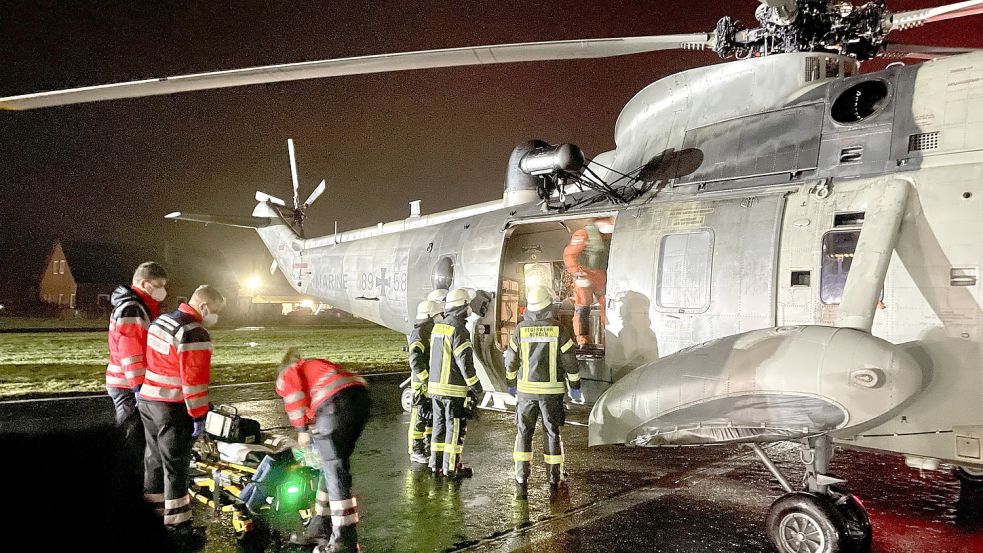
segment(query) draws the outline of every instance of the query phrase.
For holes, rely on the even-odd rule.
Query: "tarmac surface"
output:
[[[373,413],[353,458],[354,483],[362,520],[359,529],[362,551],[626,552],[633,551],[695,552],[746,552],[771,551],[763,526],[767,508],[783,491],[749,449],[732,447],[645,449],[613,447],[586,449],[586,410],[570,410],[564,436],[569,486],[552,497],[546,482],[540,433],[536,437],[533,474],[527,502],[515,499],[512,477],[513,414],[483,410],[480,420],[470,422],[464,453],[465,462],[474,468],[475,476],[457,483],[437,478],[410,464],[406,450],[407,417],[398,404],[399,376],[372,378]],[[920,472],[907,468],[900,458],[880,454],[839,450],[830,471],[848,482],[843,487],[860,497],[873,520],[875,553],[983,553],[983,491],[964,487],[947,472]],[[5,444],[42,442],[48,434],[72,432],[112,421],[112,405],[106,396],[60,400],[0,403],[0,450],[11,453]],[[213,402],[235,404],[241,415],[259,420],[264,429],[288,426],[281,402],[269,383],[213,389]],[[195,523],[207,525],[207,542],[200,551],[215,553],[243,551],[310,551],[280,545],[274,535],[237,543],[226,518],[215,516],[200,504],[195,511]],[[777,443],[766,449],[795,487],[803,472],[795,446]],[[89,454],[75,443],[70,457],[83,458]]]

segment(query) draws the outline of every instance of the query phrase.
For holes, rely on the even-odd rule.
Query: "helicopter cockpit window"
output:
[[[666,310],[697,313],[705,311],[709,307],[710,295],[710,282],[713,246],[713,235],[710,230],[704,229],[695,232],[667,235],[663,237],[660,252],[658,275],[657,306]]]
[[[840,304],[860,234],[860,230],[852,230],[850,231],[836,231],[827,233],[823,238],[822,247],[822,256],[820,298],[824,304]]]
[[[453,258],[446,256],[439,259],[434,266],[432,273],[432,281],[433,289],[440,289],[449,290],[452,288],[454,273],[454,267]]]

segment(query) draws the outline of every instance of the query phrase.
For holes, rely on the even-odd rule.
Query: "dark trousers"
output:
[[[357,543],[356,525],[359,519],[356,500],[352,493],[352,476],[350,470],[350,458],[369,416],[370,401],[368,391],[363,387],[351,387],[341,391],[320,405],[316,411],[312,438],[321,458],[322,470],[314,516],[308,526],[307,535],[326,538],[330,534],[330,543],[344,549],[355,550]]]
[[[135,393],[130,389],[107,387],[107,391],[114,404],[116,425],[122,434],[123,449],[122,456],[126,467],[142,478],[146,440],[141,416],[138,410]]]
[[[464,406],[465,398],[441,396],[436,395],[432,397],[433,425],[430,466],[442,470],[447,475],[453,475],[463,464],[461,459],[464,441],[467,429],[467,420]]]
[[[562,394],[553,395],[525,396],[521,393],[517,399],[516,416],[517,433],[513,456],[515,463],[515,478],[520,483],[528,482],[532,457],[532,441],[538,420],[541,418],[544,430],[544,459],[547,465],[550,482],[559,482],[563,477],[564,452],[560,430],[565,421],[565,414]]]
[[[426,456],[430,455],[430,440],[433,430],[433,415],[432,400],[424,395],[420,403],[412,407],[410,413],[410,421],[408,433],[408,454],[414,454],[415,453]]]
[[[146,445],[144,460],[144,496],[163,517],[165,525],[176,525],[191,520],[190,496],[188,492],[189,468],[193,442],[193,420],[187,412],[184,402],[176,403],[140,400],[139,409],[145,431]]]

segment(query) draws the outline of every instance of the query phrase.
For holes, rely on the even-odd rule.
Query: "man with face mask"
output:
[[[590,309],[596,296],[599,306],[600,323],[603,328],[606,323],[605,303],[606,277],[610,239],[613,232],[614,222],[610,216],[595,219],[583,228],[574,232],[563,253],[565,268],[573,276],[575,308],[573,322],[575,338],[578,346],[586,346],[590,341]]]
[[[188,303],[182,303],[176,311],[162,315],[150,326],[147,341],[147,368],[144,383],[140,391],[139,409],[145,430],[146,442],[144,488],[145,498],[163,518],[165,526],[178,542],[192,537],[190,496],[188,492],[189,467],[193,442],[201,434],[209,407],[210,366],[212,347],[209,332],[204,328],[214,325],[225,303],[223,295],[217,289],[204,285],[196,289]]]
[[[151,323],[160,313],[160,304],[166,296],[167,273],[162,266],[151,260],[138,266],[133,275],[130,286],[121,285],[112,293],[108,338],[109,362],[106,372],[106,385],[108,394],[113,401],[116,414],[116,425],[123,432],[125,460],[134,471],[142,473],[143,456],[145,443],[144,432],[136,402],[136,395],[144,381],[146,366],[146,353],[147,331]]]
[[[471,475],[471,469],[464,467],[461,458],[466,431],[467,413],[482,392],[481,386],[473,365],[473,348],[470,334],[466,326],[471,297],[465,289],[456,289],[447,293],[444,319],[433,327],[430,343],[428,395],[432,398],[433,420],[430,465],[435,474],[451,477],[465,477]]]

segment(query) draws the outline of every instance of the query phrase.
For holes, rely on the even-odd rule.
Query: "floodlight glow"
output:
[[[306,299],[301,302],[301,306],[306,308],[313,309],[315,303],[311,300]]]

